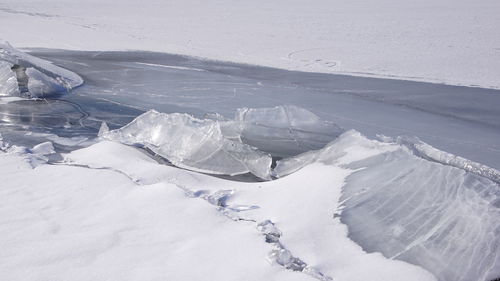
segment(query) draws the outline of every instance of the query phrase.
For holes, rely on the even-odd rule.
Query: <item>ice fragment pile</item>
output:
[[[222,133],[218,121],[198,119],[186,114],[175,113],[171,114],[160,113],[153,110],[141,115],[127,125],[119,129],[107,132],[104,129],[101,133],[102,138],[129,144],[138,144],[169,160],[173,164],[180,167],[196,171],[217,174],[237,175],[250,172],[263,179],[270,179],[271,156],[245,144],[225,138]]]

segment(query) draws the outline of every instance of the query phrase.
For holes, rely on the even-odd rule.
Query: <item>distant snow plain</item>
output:
[[[159,1],[125,1],[101,0],[79,1],[74,0],[22,1],[7,0],[0,3],[0,36],[17,47],[42,47],[77,50],[145,50],[187,55],[219,60],[261,65],[295,70],[384,77],[500,89],[500,37],[498,31],[500,24],[500,2],[493,0],[424,0],[420,1],[376,0],[333,1],[329,0],[251,1],[218,0],[210,1],[189,0]]]

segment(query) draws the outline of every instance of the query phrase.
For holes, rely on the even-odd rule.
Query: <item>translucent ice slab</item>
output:
[[[415,147],[410,148],[400,143],[381,142],[369,140],[354,131],[349,131],[323,149],[307,153],[279,162],[276,168],[276,174],[283,175],[292,172],[312,162],[319,162],[329,165],[337,165],[354,170],[343,187],[341,221],[348,225],[350,238],[362,246],[367,252],[381,252],[387,257],[402,260],[419,265],[433,273],[439,280],[446,281],[491,280],[500,276],[500,187],[488,173],[481,175],[474,169],[467,171],[466,167],[476,167],[473,162],[450,166],[448,162],[438,163],[438,157],[428,159],[415,155]],[[432,152],[435,157],[437,149],[432,148]],[[489,168],[494,175],[499,173]],[[418,147],[422,148],[424,144],[418,143]],[[424,147],[428,153],[430,147]]]
[[[225,138],[221,131],[218,121],[197,119],[189,115],[176,113],[171,114],[159,113],[152,110],[141,115],[125,126],[117,130],[109,131],[101,130],[100,134],[102,138],[129,144],[140,144],[167,159],[174,165],[191,170],[215,174],[237,175],[250,172],[263,179],[270,179],[271,156],[245,144]]]
[[[0,59],[0,96],[15,96],[19,95],[18,83],[15,74],[11,69],[12,65],[5,61],[1,61]]]
[[[227,123],[223,126],[223,131],[225,135],[232,136],[239,135],[242,141],[260,149],[269,152],[274,156],[278,156],[285,157],[298,154],[309,150],[321,148],[331,141],[338,137],[344,130],[332,122],[328,122],[320,119],[317,115],[305,109],[294,106],[286,105],[267,108],[242,108],[238,109],[235,115],[234,121]]]
[[[14,48],[9,43],[0,40],[0,62],[11,67],[15,66],[24,68],[28,79],[28,92],[31,97],[44,97],[48,95],[63,93],[83,84],[83,79],[77,74],[63,68],[57,66],[48,61],[32,56]],[[4,65],[0,73],[2,73],[7,69]],[[3,79],[4,77],[0,75],[0,79]],[[12,69],[11,72],[15,73]]]

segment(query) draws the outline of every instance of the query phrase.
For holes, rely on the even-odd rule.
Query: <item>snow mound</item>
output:
[[[186,114],[166,114],[151,110],[141,115],[125,126],[119,129],[110,131],[102,130],[101,138],[120,142],[131,145],[141,145],[168,160],[173,164],[180,167],[200,172],[215,174],[237,175],[250,172],[263,179],[270,179],[271,156],[245,144],[225,138],[217,121],[205,119],[198,119]]]
[[[19,95],[18,81],[20,74],[27,79],[27,94],[31,97],[40,98],[55,94],[59,94],[67,92],[76,87],[82,85],[84,81],[78,74],[57,66],[48,61],[32,56],[14,48],[7,42],[0,40],[0,95]],[[16,79],[16,72],[12,67],[21,69]]]
[[[435,157],[431,161],[414,152],[415,146],[409,147],[396,142],[391,143],[369,140],[354,131],[349,131],[321,150],[310,152],[278,162],[275,172],[278,176],[289,174],[315,162],[352,169],[353,173],[347,177],[341,198],[342,205],[340,213],[341,221],[349,227],[349,237],[369,252],[381,252],[388,258],[401,260],[421,266],[434,274],[438,279],[444,281],[489,280],[500,276],[500,235],[498,227],[500,223],[500,189],[494,178],[487,177],[489,173],[481,174],[475,169],[465,169],[477,166],[473,163],[438,163],[439,158]],[[425,148],[429,155],[445,155],[438,150],[420,142],[417,147]],[[493,169],[484,167],[480,171],[488,171],[494,174],[499,174]]]

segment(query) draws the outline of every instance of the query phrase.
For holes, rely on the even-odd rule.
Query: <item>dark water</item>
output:
[[[26,145],[35,144],[43,140],[44,136],[34,135],[29,132],[51,133],[62,137],[95,137],[101,122],[106,121],[112,129],[122,126],[144,111],[154,109],[164,112],[186,112],[202,118],[205,113],[217,112],[227,117],[232,117],[236,109],[242,107],[268,107],[285,104],[291,104],[306,108],[325,119],[333,121],[347,129],[356,129],[371,137],[381,134],[392,136],[405,135],[416,136],[438,148],[496,168],[500,168],[500,91],[465,87],[384,79],[365,78],[337,75],[295,72],[262,67],[201,60],[189,57],[147,52],[84,52],[36,49],[29,53],[54,62],[81,75],[85,81],[84,85],[61,97],[38,101],[21,101],[0,105],[0,126],[3,139]]]

